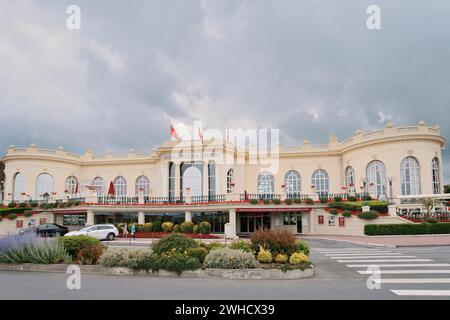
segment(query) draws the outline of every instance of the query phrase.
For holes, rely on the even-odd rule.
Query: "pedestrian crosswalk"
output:
[[[331,260],[344,265],[359,274],[368,276],[377,275],[369,280],[374,283],[382,285],[395,295],[407,297],[407,296],[438,297],[450,297],[450,290],[448,290],[450,282],[450,263],[435,262],[434,260],[426,257],[418,257],[412,253],[405,254],[386,249],[370,248],[319,248],[314,251]],[[402,288],[394,288],[397,286],[409,286]]]

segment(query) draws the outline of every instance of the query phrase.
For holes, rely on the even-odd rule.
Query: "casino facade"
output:
[[[123,155],[108,154],[96,155],[90,150],[83,154],[70,153],[61,148],[54,150],[41,149],[34,145],[24,148],[10,146],[2,160],[4,164],[4,203],[33,201],[42,202],[79,202],[79,206],[42,212],[48,216],[48,220],[75,229],[87,224],[132,222],[143,223],[158,220],[181,222],[187,220],[195,222],[206,220],[210,222],[215,233],[225,233],[229,236],[247,235],[259,228],[286,228],[297,234],[332,233],[317,224],[316,216],[324,212],[320,204],[308,206],[305,202],[287,205],[283,200],[327,197],[368,194],[375,198],[391,201],[399,196],[437,194],[443,193],[442,151],[446,143],[437,126],[431,127],[420,121],[419,125],[395,127],[389,122],[385,128],[370,132],[356,131],[352,137],[342,141],[332,136],[326,145],[312,145],[306,140],[298,147],[279,147],[269,161],[261,161],[247,149],[240,149],[230,142],[214,140],[203,143],[167,141],[148,154],[139,154],[132,150]],[[256,204],[251,199],[263,200],[280,199],[281,205],[261,201]]]

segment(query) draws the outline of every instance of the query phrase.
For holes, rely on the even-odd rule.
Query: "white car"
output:
[[[99,224],[97,225],[89,226],[81,229],[77,231],[68,232],[65,236],[72,236],[85,235],[93,237],[100,240],[106,240],[111,241],[115,239],[119,234],[119,232],[117,228],[113,225],[109,224]]]

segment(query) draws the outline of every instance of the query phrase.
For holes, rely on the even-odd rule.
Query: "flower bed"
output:
[[[149,238],[161,238],[173,233],[169,232],[147,232],[144,231],[140,232],[136,232],[135,234],[135,238],[140,238],[144,239]],[[187,233],[183,233],[187,236],[191,238],[198,239],[220,239],[221,237],[216,235],[210,234],[203,234]],[[119,235],[120,238],[124,238],[123,234],[121,232]],[[130,236],[130,234],[128,234],[128,239]]]

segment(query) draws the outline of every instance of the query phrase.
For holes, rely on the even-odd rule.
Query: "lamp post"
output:
[[[389,186],[390,190],[390,199],[389,199],[391,203],[393,200],[393,181],[396,179],[393,177],[388,177]]]

